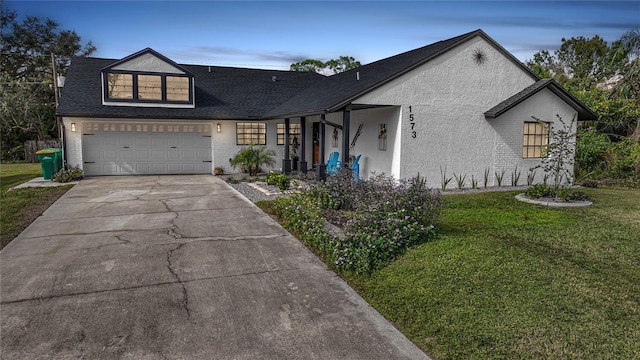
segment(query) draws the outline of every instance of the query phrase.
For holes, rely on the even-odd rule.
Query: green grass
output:
[[[0,166],[0,193],[3,194],[7,192],[9,188],[37,177],[42,177],[41,165],[38,163],[2,163]]]
[[[592,207],[553,209],[522,203],[513,199],[514,193],[489,193],[447,196],[451,202],[444,213],[439,239],[414,248],[405,255],[369,277],[346,275],[347,280],[368,301],[407,336],[436,360],[453,359],[640,359],[640,190],[597,189],[586,191],[596,203]]]
[[[39,188],[26,188],[9,191],[9,188],[37,177],[42,177],[40,164],[21,163],[9,164],[0,164],[0,249],[4,248],[13,239],[54,202],[67,191],[72,187],[70,186],[53,187]]]

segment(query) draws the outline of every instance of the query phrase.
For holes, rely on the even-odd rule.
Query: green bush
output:
[[[272,150],[265,147],[258,147],[252,144],[245,148],[239,151],[229,163],[235,168],[239,166],[242,171],[246,170],[249,174],[249,176],[255,176],[259,171],[260,167],[264,165],[271,166],[275,165],[276,162],[274,158],[275,152]]]
[[[410,246],[433,237],[435,233],[435,226],[444,202],[440,194],[427,187],[424,179],[419,177],[399,182],[392,178],[377,174],[365,181],[355,181],[350,171],[342,171],[325,182],[315,186],[307,192],[276,201],[276,213],[282,220],[284,226],[301,237],[307,244],[323,256],[327,262],[333,263],[340,270],[366,274],[403,253]],[[349,219],[340,225],[345,232],[344,238],[332,238],[324,229],[323,209],[336,209],[349,213]]]
[[[575,166],[575,173],[577,180],[588,176],[599,175],[606,169],[606,153],[611,143],[607,135],[598,132],[590,129],[581,129],[578,133],[576,141]]]
[[[281,220],[282,225],[310,247],[318,254],[329,263],[333,262],[333,238],[325,231],[324,224],[325,220],[323,216],[321,204],[318,200],[306,193],[297,193],[285,198],[279,198],[275,200],[273,205],[274,215],[278,216]]]
[[[618,142],[612,142],[606,134],[599,133],[593,130],[580,130],[576,144],[575,167],[576,178],[581,179],[587,178],[591,179],[604,180],[603,183],[615,185],[621,185],[635,187],[640,186],[640,143],[630,138],[622,137]]]
[[[526,189],[525,196],[535,199],[544,198],[549,198],[558,199],[564,201],[582,201],[589,200],[589,196],[581,191],[574,190],[568,187],[553,187],[546,184],[536,184]]]
[[[83,177],[83,171],[78,168],[72,168],[67,170],[63,169],[53,175],[51,180],[57,182],[65,183],[73,181],[81,180]]]
[[[265,182],[269,185],[273,185],[277,186],[282,191],[288,190],[290,188],[291,178],[285,174],[277,172],[270,172],[265,178]]]

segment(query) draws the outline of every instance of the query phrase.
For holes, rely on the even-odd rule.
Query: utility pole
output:
[[[58,83],[57,72],[55,60],[55,56],[52,52],[51,55],[52,70],[54,94],[55,102],[55,110],[57,113],[57,110],[59,102]],[[59,139],[62,139],[63,134],[62,133],[62,127],[60,123],[59,119],[57,115],[53,115],[55,116],[56,124],[57,127],[59,132]]]

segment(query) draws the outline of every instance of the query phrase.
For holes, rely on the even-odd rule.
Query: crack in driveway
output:
[[[187,318],[191,318],[191,314],[189,306],[189,299],[188,292],[185,285],[173,267],[172,258],[174,252],[182,248],[186,243],[180,243],[176,248],[168,251],[167,254],[167,267],[169,271],[172,275],[175,278],[182,288],[182,294],[183,296],[182,305],[185,310],[187,314]]]

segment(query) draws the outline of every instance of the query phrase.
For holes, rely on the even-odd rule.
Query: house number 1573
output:
[[[416,138],[417,137],[417,133],[415,129],[415,124],[416,126],[414,115],[412,111],[412,106],[409,106],[409,124],[411,131],[411,136],[412,138]]]

